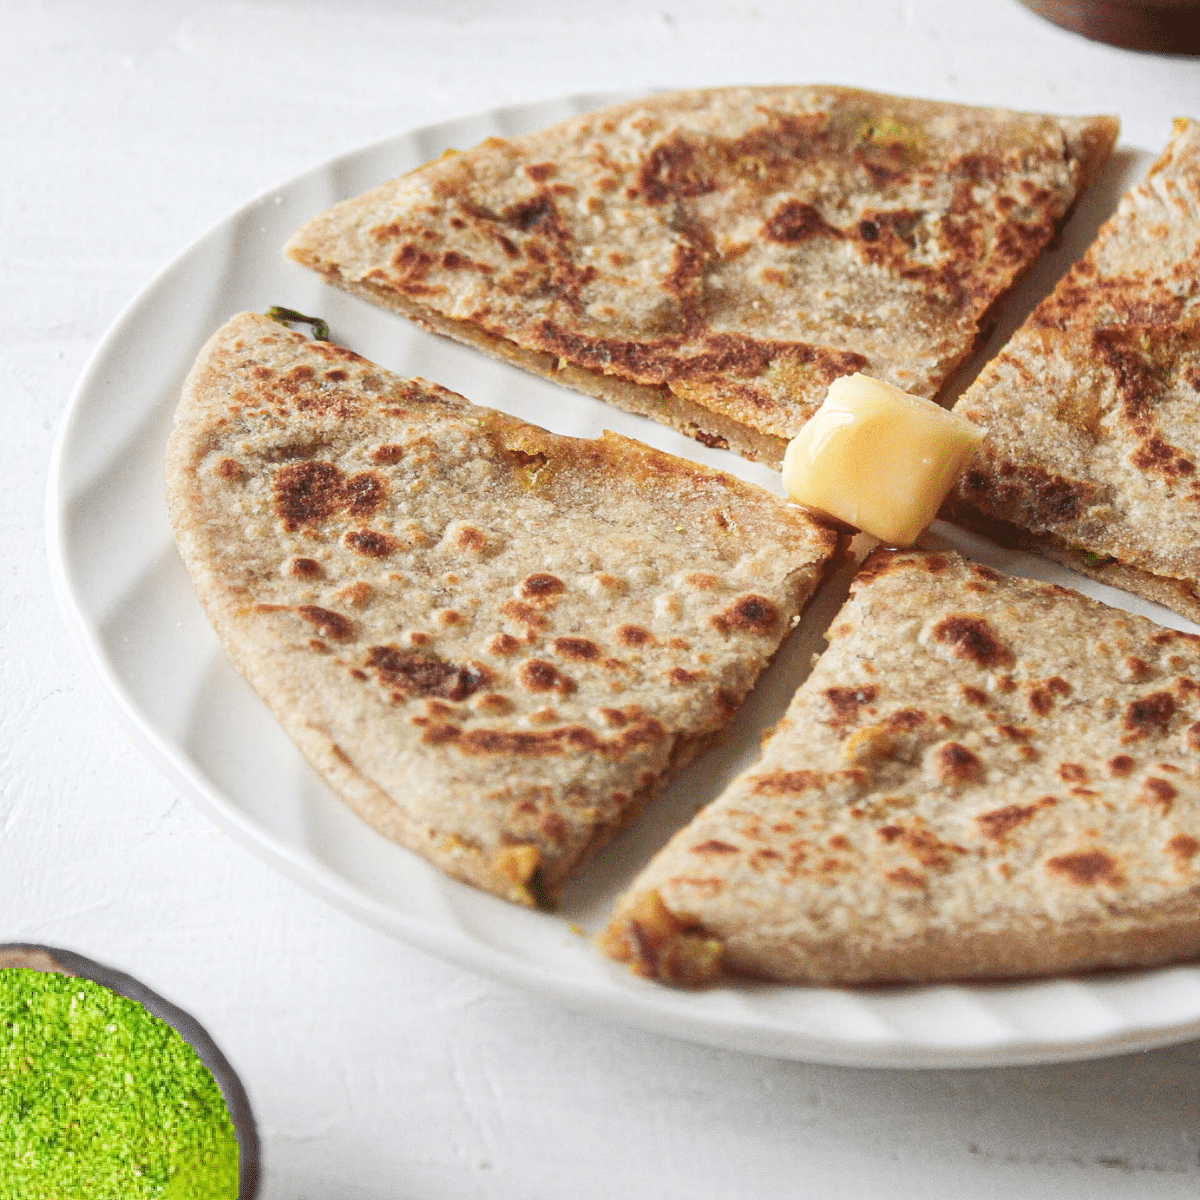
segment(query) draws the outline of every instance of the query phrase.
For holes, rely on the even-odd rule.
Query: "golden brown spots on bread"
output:
[[[1027,741],[1032,737],[1032,729],[1026,726],[1018,726],[1008,723],[996,724],[996,732],[1010,741],[1022,742]]]
[[[919,709],[911,708],[898,710],[887,717],[885,723],[886,727],[893,732],[909,731],[917,728],[927,722],[927,715]]]
[[[854,579],[855,586],[868,584],[877,580],[895,567],[915,565],[913,556],[905,556],[896,551],[881,547],[878,547],[870,552],[860,567]]]
[[[1054,796],[1046,796],[1030,805],[1011,804],[979,815],[975,818],[985,836],[996,841],[1003,841],[1013,829],[1029,821],[1040,811],[1058,804]]]
[[[528,631],[536,631],[546,628],[548,622],[545,616],[536,609],[520,601],[514,600],[508,600],[500,605],[500,613],[504,616],[527,627]]]
[[[763,226],[762,234],[768,240],[787,245],[797,245],[813,237],[825,237],[837,240],[845,237],[843,231],[829,223],[813,205],[793,198],[785,201],[775,209]]]
[[[417,648],[421,648],[432,643],[432,636],[423,631],[417,630],[410,630],[403,635],[405,641],[410,647]]]
[[[1189,726],[1185,732],[1185,741],[1188,749],[1195,751],[1200,751],[1200,721]]]
[[[1174,836],[1168,841],[1166,849],[1168,854],[1175,858],[1177,867],[1185,867],[1200,851],[1200,840],[1186,834],[1179,834]]]
[[[471,701],[471,706],[473,710],[485,716],[504,716],[511,712],[514,706],[508,698],[500,694],[494,693],[485,693],[474,697]]]
[[[568,694],[574,690],[574,681],[564,675],[550,662],[540,659],[530,659],[523,663],[518,671],[518,681],[523,688],[536,693],[554,691],[563,694]]]
[[[822,788],[825,776],[817,771],[802,770],[778,771],[747,779],[754,793],[773,796],[798,795],[809,789]]]
[[[549,605],[556,603],[556,598],[564,592],[565,586],[562,580],[549,573],[536,573],[528,576],[518,586],[518,594],[527,601]]]
[[[1080,784],[1087,782],[1089,777],[1087,769],[1081,764],[1065,762],[1058,767],[1058,775],[1064,782]]]
[[[878,689],[873,685],[865,685],[857,688],[833,687],[825,690],[824,695],[833,710],[833,717],[828,723],[835,726],[851,725],[858,721],[860,708],[869,705],[878,696]]]
[[[1115,887],[1121,886],[1125,881],[1118,864],[1109,854],[1101,850],[1091,850],[1057,856],[1046,861],[1046,870],[1061,876],[1071,883],[1080,886],[1091,886],[1099,884]]]
[[[540,725],[547,725],[559,723],[560,719],[557,710],[550,706],[543,707],[528,713],[525,719],[529,724]]]
[[[455,724],[447,722],[438,723],[434,722],[414,721],[414,724],[420,723],[425,724],[420,740],[424,744],[437,746],[444,745],[461,737],[462,733],[461,727]]]
[[[702,670],[689,671],[681,667],[674,667],[667,671],[664,676],[670,686],[687,686],[698,682],[706,676],[706,672]]]
[[[960,685],[960,690],[964,700],[973,705],[980,706],[986,705],[989,701],[988,693],[976,687],[969,685]]]
[[[373,596],[374,590],[370,584],[362,580],[354,582],[339,590],[337,594],[337,599],[346,606],[355,609],[361,609],[365,607]]]
[[[384,558],[395,552],[399,545],[398,540],[390,535],[370,529],[360,529],[347,532],[343,539],[345,546],[360,556],[372,558]]]
[[[570,753],[598,753],[606,757],[618,759],[637,748],[657,742],[668,736],[662,723],[653,718],[641,718],[615,738],[601,738],[583,726],[573,725],[538,731],[515,731],[500,729],[474,729],[463,735],[455,747],[462,753],[473,756],[498,756],[537,757]]]
[[[923,889],[926,885],[926,877],[906,867],[901,867],[884,873],[884,877],[890,882],[900,887],[912,889]]]
[[[386,483],[373,472],[363,472],[347,478],[337,466],[328,462],[307,460],[283,465],[275,473],[272,480],[273,499],[275,510],[286,531],[293,531],[305,525],[324,521],[344,510],[359,518],[370,516],[380,507],[386,495]]]
[[[465,620],[464,616],[456,610],[448,608],[435,610],[434,616],[437,623],[444,628],[449,628],[463,624]]]
[[[930,829],[918,826],[910,829],[902,829],[900,837],[892,839],[927,869],[944,870],[953,865],[951,855],[964,855],[968,852],[964,847],[940,838]]]
[[[240,482],[248,476],[244,467],[234,459],[229,457],[223,457],[218,462],[215,468],[215,472],[220,478],[229,482]]]
[[[369,648],[363,665],[368,669],[375,671],[380,684],[390,689],[393,696],[401,699],[435,697],[456,701],[464,700],[491,682],[491,672],[480,663],[453,664],[433,653],[406,651],[395,645],[377,645]]]
[[[470,525],[463,525],[457,529],[454,535],[453,542],[456,548],[466,553],[479,553],[486,547],[487,541],[486,535],[480,530]]]
[[[931,756],[935,773],[944,784],[964,784],[979,779],[983,772],[982,762],[971,750],[959,743],[951,741],[943,743],[934,750]]]
[[[287,573],[295,577],[313,579],[322,577],[324,573],[321,563],[311,558],[299,557],[291,559],[287,567]]]
[[[325,521],[342,507],[343,473],[333,464],[326,462],[303,461],[285,466],[276,471],[272,481],[275,509],[286,530],[293,531],[306,524]]]
[[[355,474],[345,481],[342,491],[342,503],[353,517],[364,518],[373,515],[383,503],[387,493],[387,487],[382,477],[374,472],[368,471]]]
[[[1056,699],[1070,695],[1072,690],[1071,686],[1059,676],[1054,676],[1031,688],[1028,698],[1029,707],[1037,716],[1047,716],[1053,710]]]
[[[627,647],[636,647],[644,645],[653,641],[653,635],[643,627],[632,624],[623,624],[616,629],[615,634],[616,641],[621,645]]]
[[[716,576],[708,573],[697,573],[693,572],[684,577],[684,582],[696,590],[711,590],[718,587],[720,582]]]
[[[1144,660],[1136,656],[1130,655],[1124,659],[1124,668],[1128,678],[1135,681],[1143,680],[1151,674],[1151,668]]]
[[[301,616],[314,625],[317,631],[322,637],[337,641],[349,640],[353,635],[355,630],[354,622],[342,614],[313,605],[298,606],[296,610]]]
[[[506,657],[510,656],[518,650],[521,644],[517,639],[506,633],[499,633],[492,638],[488,645],[488,651],[494,655]]]
[[[369,456],[373,462],[382,465],[389,465],[399,462],[404,456],[405,451],[403,446],[395,443],[387,443],[374,447]]]
[[[599,647],[591,640],[580,637],[558,637],[552,642],[551,647],[554,653],[571,661],[587,661],[596,659],[599,655]]]
[[[1110,759],[1107,764],[1109,772],[1113,777],[1122,778],[1131,774],[1135,766],[1135,760],[1128,755],[1122,754]]]
[[[1126,708],[1123,720],[1123,727],[1127,732],[1125,740],[1139,740],[1153,734],[1163,735],[1176,709],[1175,701],[1169,692],[1156,692],[1129,703]]]
[[[740,597],[726,610],[710,618],[710,623],[722,633],[728,633],[736,631],[767,635],[775,631],[779,622],[779,610],[770,600],[759,595],[751,594]]]
[[[948,646],[955,657],[968,661],[982,668],[996,667],[1012,660],[1011,652],[1000,640],[987,620],[982,617],[964,614],[945,617],[933,627],[932,634],[935,641]]]
[[[1177,789],[1166,780],[1151,775],[1142,783],[1142,789],[1137,798],[1138,801],[1156,807],[1165,815],[1170,811],[1178,794]]]
[[[628,590],[628,585],[626,581],[608,573],[600,572],[590,578],[596,589],[618,595],[624,595]]]
[[[702,856],[736,854],[739,848],[719,839],[709,839],[691,847],[691,852]]]

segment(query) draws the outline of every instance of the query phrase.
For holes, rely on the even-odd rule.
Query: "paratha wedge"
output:
[[[1200,122],[1179,120],[1169,145],[1142,182],[1128,192],[1089,250],[961,397],[954,410],[987,429],[989,436],[944,509],[947,517],[1007,545],[1037,550],[1085,574],[1163,604],[1200,622],[1200,268]]]
[[[1052,237],[1065,214],[1112,150],[1119,123],[1112,117],[1063,118],[894,97],[840,87],[718,88],[661,95],[581,116],[523,138],[489,140],[474,149],[450,155],[317,216],[292,237],[286,253],[336,285],[515,364],[674,427],[704,442],[775,464],[835,377],[860,371],[930,397],[973,346],[994,305]]]
[[[1009,577],[948,553],[874,551],[829,633],[829,644],[756,763],[671,840],[635,881],[600,940],[605,950],[643,974],[673,983],[702,982],[722,968],[781,980],[836,983],[993,979],[1168,962],[1200,956],[1200,641],[1055,586]]]
[[[401,379],[334,344],[310,341],[265,318],[243,313],[218,331],[202,351],[187,381],[168,449],[168,505],[179,548],[206,613],[233,661],[323,778],[371,825],[459,878],[521,903],[546,902],[598,842],[635,813],[666,777],[719,736],[822,576],[839,538],[759,488],[611,434],[592,441],[557,436],[418,380]]]

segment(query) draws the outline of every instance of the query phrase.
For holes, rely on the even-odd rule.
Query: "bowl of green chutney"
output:
[[[66,950],[28,944],[0,945],[0,1197],[37,1197],[41,1200],[143,1200],[252,1200],[257,1195],[259,1147],[256,1128],[246,1092],[225,1056],[194,1018],[128,975]]]

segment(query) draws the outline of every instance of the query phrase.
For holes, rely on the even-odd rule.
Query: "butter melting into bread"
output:
[[[728,969],[781,980],[849,983],[999,978],[1168,962],[1200,955],[1200,640],[1112,609],[1059,587],[1008,577],[950,554],[876,551],[862,567],[849,601],[831,627],[829,645],[755,764],[675,837],[636,880],[601,939],[602,948],[640,973],[672,983],[696,983]]]
[[[187,380],[168,451],[168,504],[178,544],[203,606],[230,656],[317,770],[366,821],[457,877],[521,903],[545,902],[597,843],[634,813],[664,779],[720,734],[812,592],[837,544],[837,536],[758,488],[610,434],[593,441],[562,437],[467,401],[433,384],[396,377],[337,345],[309,341],[269,320],[243,313],[213,335]]]
[[[1112,117],[1064,118],[901,98],[836,87],[721,88],[656,96],[574,118],[527,137],[489,140],[472,150],[450,155],[317,216],[292,238],[287,253],[335,284],[508,361],[681,430],[703,442],[775,464],[835,378],[860,371],[929,398],[971,349],[996,301],[1038,255],[1113,148],[1119,123]]]
[[[951,518],[1007,545],[1036,549],[1085,574],[1158,602],[1200,622],[1200,280],[1200,122],[1180,120],[1170,143],[1145,180],[1129,192],[1088,251],[959,400],[954,411],[987,428],[988,439],[946,507]]]

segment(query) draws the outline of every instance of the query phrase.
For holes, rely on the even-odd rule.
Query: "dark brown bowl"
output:
[[[1118,47],[1161,53],[1185,55],[1200,55],[1200,0],[1020,0],[1025,6],[1059,26]]]

